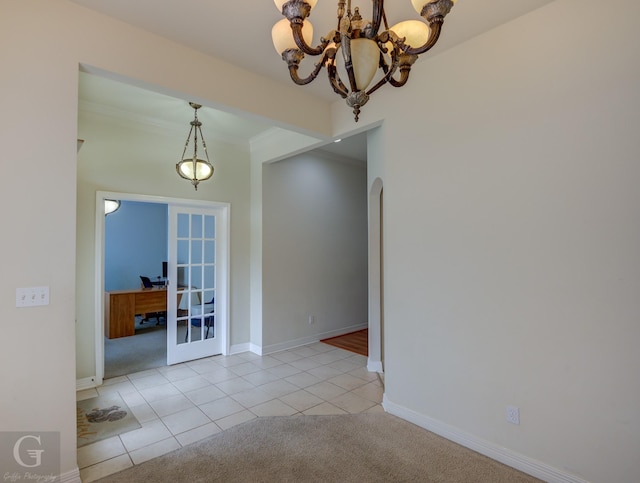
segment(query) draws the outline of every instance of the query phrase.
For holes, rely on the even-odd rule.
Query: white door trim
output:
[[[165,204],[171,206],[185,206],[211,208],[225,208],[227,213],[227,221],[230,227],[230,203],[176,198],[169,197],[105,191],[96,191],[95,222],[94,283],[94,320],[95,336],[94,341],[96,377],[95,386],[102,385],[104,378],[104,242],[105,228],[104,199],[115,199],[125,201],[132,201]],[[230,339],[229,334],[230,327],[229,310],[224,320],[220,321],[224,327],[223,354],[229,354]],[[230,253],[228,250],[226,260],[226,285],[230,288]],[[226,290],[226,305],[229,307],[230,297],[230,290]],[[230,248],[230,229],[226,233],[227,238],[226,243]]]

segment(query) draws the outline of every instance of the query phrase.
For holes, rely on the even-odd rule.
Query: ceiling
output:
[[[251,14],[247,16],[248,4],[240,1],[188,0],[158,2],[158,0],[69,0],[75,3],[102,13],[272,79],[284,83],[292,89],[306,89],[311,94],[330,101],[339,100],[322,75],[313,83],[304,87],[297,86],[291,81],[285,64],[271,44],[271,29],[274,23],[283,18],[271,0],[250,1]],[[81,77],[80,102],[85,108],[127,112],[134,115],[156,118],[165,122],[184,122],[184,118],[174,120],[176,110],[192,111],[187,102],[87,74]],[[549,3],[554,0],[460,0],[447,17],[439,43],[430,53],[421,57],[420,61]],[[222,132],[228,139],[250,139],[272,127],[264,124],[204,107],[198,116],[214,130]],[[336,26],[336,1],[320,0],[309,17],[314,27],[314,43]],[[354,159],[366,159],[365,134],[327,145],[327,149]],[[390,26],[404,19],[419,19],[409,0],[387,2],[387,16]],[[315,60],[306,59],[301,66],[301,76],[308,72]],[[361,14],[367,18],[371,11],[367,1],[362,1]]]

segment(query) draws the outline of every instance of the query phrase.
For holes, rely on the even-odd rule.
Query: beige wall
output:
[[[560,0],[418,65],[407,87],[373,98],[364,110],[362,123],[384,116],[383,135],[385,222],[385,330],[387,407],[418,422],[497,451],[507,450],[593,482],[631,482],[640,478],[640,385],[636,374],[640,359],[636,345],[640,337],[640,216],[640,161],[640,56],[637,50],[638,2],[624,1],[602,2]],[[506,405],[520,406],[521,425],[510,425],[505,421]]]

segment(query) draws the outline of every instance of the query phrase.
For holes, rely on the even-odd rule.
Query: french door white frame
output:
[[[96,385],[102,385],[104,378],[104,245],[105,228],[104,199],[110,199],[165,204],[171,206],[178,206],[200,208],[210,208],[223,209],[223,221],[226,225],[224,232],[226,237],[225,244],[230,248],[230,204],[221,202],[205,201],[136,194],[102,191],[96,191],[96,200],[95,250],[94,263],[95,280],[94,309],[96,383]],[[222,348],[224,356],[229,354],[230,348],[230,326],[229,310],[226,310],[221,318],[216,317],[216,324],[221,330]],[[225,305],[229,308],[230,296],[228,288],[230,284],[230,250],[227,248],[226,257],[221,261],[219,269],[224,270],[224,277],[226,288],[224,296]]]

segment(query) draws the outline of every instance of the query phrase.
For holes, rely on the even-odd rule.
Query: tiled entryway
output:
[[[383,411],[381,405],[383,390],[378,374],[367,372],[366,357],[321,343],[316,343],[264,356],[248,352],[230,356],[218,356],[109,379],[100,388],[77,392],[78,400],[118,391],[143,427],[136,430],[79,448],[78,459],[82,481],[86,483],[159,456],[257,417],[275,416],[340,414]]]

